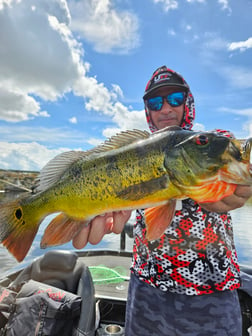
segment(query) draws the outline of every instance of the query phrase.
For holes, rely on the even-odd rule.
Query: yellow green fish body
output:
[[[0,205],[0,240],[19,261],[23,260],[30,247],[42,220],[49,214],[61,212],[49,225],[42,240],[42,247],[61,244],[71,240],[88,221],[97,215],[112,211],[141,208],[146,208],[146,221],[150,239],[157,239],[165,229],[158,218],[162,212],[168,218],[167,222],[171,221],[175,207],[175,199],[189,197],[199,202],[210,201],[216,201],[233,192],[235,187],[232,183],[251,183],[250,168],[250,147],[243,150],[242,143],[214,133],[186,131],[176,127],[170,127],[152,135],[138,130],[123,132],[107,141],[103,145],[86,152],[69,152],[61,154],[48,163],[41,172],[38,184],[34,193],[11,203]],[[237,172],[243,170],[243,178],[236,178]]]

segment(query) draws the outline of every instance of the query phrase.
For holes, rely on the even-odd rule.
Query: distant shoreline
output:
[[[22,173],[35,174],[33,173],[37,174],[40,172],[38,171],[22,170],[6,169],[1,169],[0,167],[0,174],[3,172],[9,173],[7,172],[14,173],[18,173],[16,174]]]
[[[35,180],[40,172],[36,171],[16,170],[12,170],[0,169],[0,190],[3,191],[8,191],[8,187],[12,185],[23,187],[29,189],[34,185]]]

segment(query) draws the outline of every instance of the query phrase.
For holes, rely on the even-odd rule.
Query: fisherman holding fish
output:
[[[240,307],[236,289],[240,287],[240,273],[233,236],[232,220],[228,211],[242,206],[252,194],[252,138],[245,140],[234,139],[228,131],[196,132],[191,130],[195,116],[194,100],[188,85],[181,75],[163,65],[155,71],[145,89],[144,100],[147,121],[152,134],[146,131],[134,130],[120,133],[112,137],[99,146],[88,151],[71,151],[60,154],[47,163],[41,172],[32,192],[12,201],[0,205],[0,241],[18,261],[22,261],[27,254],[42,222],[49,214],[56,214],[46,228],[41,241],[41,248],[60,245],[72,241],[75,248],[82,248],[88,243],[97,244],[107,232],[120,233],[131,214],[131,209],[137,209],[134,236],[133,257],[126,313],[126,336],[158,335],[186,336],[240,336],[242,327]]]
[[[126,315],[126,336],[132,336],[154,335],[161,336],[204,336],[238,336],[242,335],[242,321],[238,297],[236,289],[240,287],[240,276],[236,250],[234,245],[232,221],[229,211],[243,206],[251,195],[251,187],[246,185],[238,185],[232,195],[225,197],[219,201],[199,204],[190,198],[185,199],[177,205],[173,220],[160,239],[151,241],[146,238],[145,210],[137,210],[134,232],[133,262],[132,263]],[[155,132],[168,126],[178,126],[191,131],[195,115],[194,99],[188,85],[181,75],[163,65],[155,71],[147,84],[144,95],[144,100],[146,116],[151,132]],[[88,243],[97,244],[107,232],[120,233],[131,214],[131,211],[119,211],[95,217],[73,240],[73,245],[77,248],[82,248]],[[229,132],[218,130],[222,134],[230,136]]]

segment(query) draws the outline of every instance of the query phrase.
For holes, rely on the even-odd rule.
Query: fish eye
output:
[[[197,135],[195,139],[195,141],[197,145],[201,145],[202,146],[208,144],[209,139],[208,138],[206,135],[202,134],[198,135]]]
[[[21,219],[23,214],[21,209],[19,208],[18,209],[17,208],[15,212],[15,216],[19,221]]]

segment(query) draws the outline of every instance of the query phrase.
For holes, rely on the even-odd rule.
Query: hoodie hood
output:
[[[176,86],[182,89],[187,92],[187,97],[185,102],[184,115],[182,121],[181,127],[187,130],[192,130],[193,124],[195,117],[195,108],[194,99],[189,86],[182,76],[178,73],[170,69],[165,66],[163,66],[155,70],[151,78],[148,82],[146,86],[145,92],[143,97],[144,101],[153,92],[160,87],[169,86]],[[151,132],[154,132],[158,130],[156,126],[152,122],[148,109],[145,103],[145,110],[147,122],[149,126]]]

